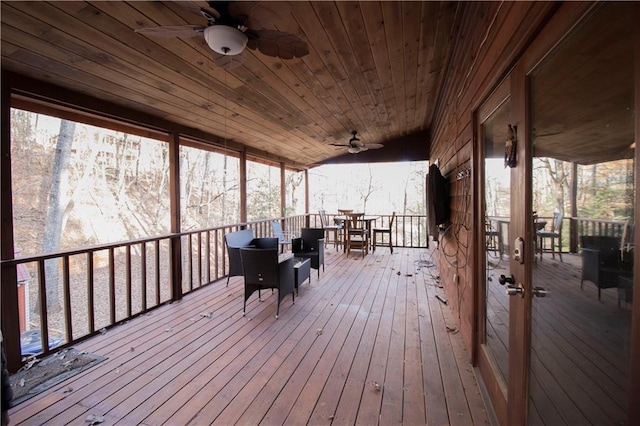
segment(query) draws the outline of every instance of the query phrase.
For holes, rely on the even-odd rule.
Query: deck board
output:
[[[354,363],[354,355],[362,338],[366,323],[375,301],[382,281],[388,279],[387,272],[389,262],[393,257],[382,258],[384,263],[378,260],[372,266],[375,271],[362,303],[358,309],[352,309],[346,319],[340,327],[341,331],[339,338],[333,337],[326,352],[314,367],[302,389],[300,389],[294,404],[295,408],[290,410],[284,422],[290,424],[303,424],[308,423],[317,406],[322,407],[323,414],[318,413],[319,419],[324,419],[324,423],[328,422],[333,416],[345,382],[343,378],[347,376]],[[363,279],[369,279],[363,273]]]
[[[383,270],[383,274],[375,293],[373,302],[367,314],[358,317],[365,322],[363,330],[358,341],[350,344],[347,351],[342,352],[342,357],[336,368],[331,372],[329,379],[318,400],[309,420],[309,424],[325,424],[332,419],[338,424],[354,424],[360,403],[378,331],[379,324],[388,288],[391,282],[391,277],[395,269],[392,263]],[[390,256],[389,259],[397,260],[399,258]]]
[[[461,336],[446,332],[448,307],[435,300],[435,282],[428,272],[415,267],[424,250],[398,248],[393,255],[384,249],[362,258],[328,251],[325,271],[302,285],[294,305],[289,297],[282,301],[279,320],[275,318],[277,295],[264,291],[262,303],[253,295],[247,305],[247,317],[242,317],[243,277],[234,277],[227,288],[225,279],[185,296],[182,301],[166,305],[76,345],[77,349],[107,357],[103,362],[10,409],[11,424],[84,424],[88,414],[104,415],[104,425],[269,424],[440,424],[489,423]]]
[[[421,286],[418,287],[418,312],[420,332],[421,350],[421,356],[423,372],[422,377],[424,393],[426,422],[428,424],[445,424],[449,421],[447,407],[442,402],[444,394],[444,390],[440,368],[433,368],[440,365],[436,343],[436,337],[434,331],[434,323],[439,311],[432,311],[428,300],[434,298],[438,290],[435,282],[426,274],[421,274]]]

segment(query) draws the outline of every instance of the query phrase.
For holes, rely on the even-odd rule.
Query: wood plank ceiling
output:
[[[383,143],[385,148],[375,151],[378,160],[427,159],[429,152],[429,130],[454,46],[454,23],[463,3],[452,2],[378,1],[354,2],[270,2],[268,6],[280,15],[275,24],[263,27],[296,35],[308,43],[310,54],[301,58],[284,60],[267,56],[256,50],[244,49],[244,63],[228,71],[214,64],[214,55],[202,36],[190,38],[160,38],[133,32],[137,28],[189,24],[206,26],[206,20],[191,9],[208,6],[206,2],[105,2],[59,2],[3,1],[1,5],[2,37],[2,69],[47,82],[213,135],[212,141],[244,145],[248,151],[264,152],[295,167],[304,168],[350,155],[330,143],[347,143],[351,130],[357,130],[363,143]]]

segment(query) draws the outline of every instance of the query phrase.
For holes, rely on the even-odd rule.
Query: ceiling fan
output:
[[[289,12],[290,7],[287,3],[216,1],[208,1],[209,8],[195,6],[192,2],[178,2],[175,3],[197,14],[206,19],[206,25],[185,25],[138,28],[135,32],[151,36],[170,38],[172,37],[189,38],[196,36],[203,36],[209,47],[218,54],[216,63],[223,66],[232,63],[228,57],[240,55],[246,47],[259,51],[264,55],[286,59],[296,58],[306,56],[309,52],[307,43],[297,36],[289,33],[273,30],[264,29],[264,26],[272,25],[283,15]]]
[[[341,147],[348,147],[348,152],[354,154],[372,149],[376,149],[383,148],[383,144],[363,144],[357,136],[357,132],[358,131],[354,130],[351,132],[352,136],[347,143],[333,143],[330,145]]]

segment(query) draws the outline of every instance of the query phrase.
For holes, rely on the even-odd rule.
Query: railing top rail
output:
[[[314,215],[314,213],[282,217],[278,217],[248,222],[241,222],[208,228],[185,231],[178,233],[171,233],[148,237],[110,243],[91,245],[73,249],[61,250],[44,254],[37,254],[25,256],[20,256],[10,259],[4,259],[0,260],[0,265],[9,265],[53,259],[62,257],[79,255],[94,252],[142,244],[201,233],[240,227],[250,227],[257,224],[267,223],[276,220],[290,220],[294,218]],[[425,215],[408,215],[396,214],[396,218],[409,217],[422,217]],[[381,217],[392,216],[390,215],[380,214]]]
[[[61,250],[44,254],[39,254],[23,256],[18,256],[12,259],[6,259],[0,260],[0,264],[4,265],[5,264],[22,263],[57,258],[82,254],[99,251],[107,250],[113,248],[117,248],[136,245],[161,240],[179,237],[185,233],[171,233],[169,234],[164,234],[152,237],[148,237],[124,241],[86,246],[79,248],[65,250]]]
[[[612,224],[619,224],[623,225],[626,223],[633,225],[635,221],[631,220],[620,220],[600,219],[596,218],[574,217],[570,217],[570,219],[578,221],[591,222],[605,223]]]

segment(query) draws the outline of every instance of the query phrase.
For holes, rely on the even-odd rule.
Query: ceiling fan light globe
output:
[[[355,147],[353,146],[348,148],[348,152],[352,154],[356,154],[360,152],[362,150],[358,147]]]
[[[226,25],[212,25],[204,29],[204,37],[209,47],[217,53],[224,55],[238,55],[243,51],[248,41],[248,36],[244,33],[237,29]]]

